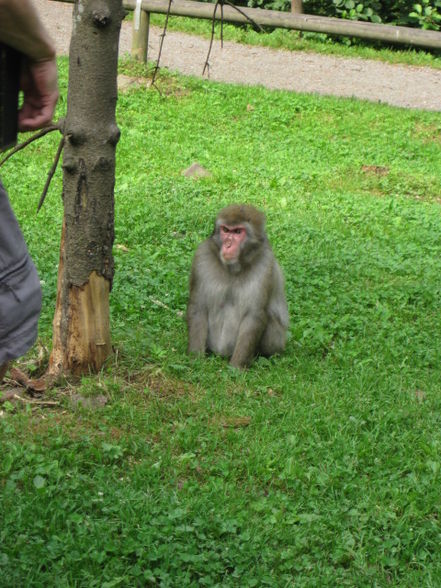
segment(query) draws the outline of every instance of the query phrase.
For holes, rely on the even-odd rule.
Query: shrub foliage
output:
[[[396,24],[436,30],[440,30],[441,20],[441,0],[399,0],[307,0],[303,0],[303,7],[305,13],[381,23]],[[253,7],[259,7],[268,9],[289,11],[291,7],[291,0],[240,0],[236,3]]]

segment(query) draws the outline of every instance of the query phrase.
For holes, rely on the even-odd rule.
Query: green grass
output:
[[[233,41],[250,45],[262,46],[293,51],[303,51],[334,55],[342,57],[353,58],[373,59],[392,63],[441,68],[440,52],[435,50],[413,49],[398,45],[390,46],[385,43],[364,41],[359,39],[345,37],[337,38],[324,34],[293,31],[282,29],[276,29],[264,28],[264,32],[255,31],[250,25],[243,25],[223,24],[223,38],[227,41]],[[208,39],[211,37],[212,25],[211,21],[202,19],[179,17],[169,17],[168,30],[182,32],[202,36]],[[164,27],[165,16],[154,13],[151,17],[151,24]],[[215,42],[220,43],[221,33],[221,26],[218,21],[215,28]]]
[[[158,586],[437,587],[441,584],[440,521],[441,489],[441,239],[441,119],[439,113],[412,111],[353,100],[316,97],[167,76],[159,79],[160,92],[136,88],[120,96],[117,118],[123,134],[117,149],[115,279],[111,300],[112,328],[116,354],[101,374],[59,387],[47,395],[60,404],[55,408],[2,406],[0,425],[0,586],[65,587]],[[285,273],[292,327],[286,353],[269,360],[259,359],[248,372],[236,373],[222,358],[189,359],[185,354],[186,334],[182,314],[186,307],[188,273],[196,244],[210,233],[214,216],[221,205],[244,200],[266,209],[270,241]],[[50,135],[6,163],[1,172],[44,284],[44,305],[41,321],[41,345],[49,347],[55,299],[58,250],[62,212],[60,169],[38,217],[34,212],[59,138]],[[196,160],[211,171],[213,177],[199,180],[183,177],[180,172]],[[108,403],[92,410],[71,403],[72,392],[89,399],[104,395]],[[63,96],[66,90],[66,62],[62,60],[61,77]],[[139,66],[124,65],[125,73],[140,72]],[[27,358],[29,370],[36,357],[36,349]]]

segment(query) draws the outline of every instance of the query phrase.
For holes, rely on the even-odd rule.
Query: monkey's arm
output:
[[[188,353],[198,354],[200,355],[204,354],[206,350],[208,329],[208,317],[206,312],[195,305],[190,304],[187,311],[188,339]]]
[[[190,280],[190,292],[186,318],[188,330],[188,353],[198,354],[201,355],[205,353],[207,344],[208,330],[208,314],[206,306],[205,299],[201,285],[202,281],[197,271],[198,263],[194,263],[192,269]]]

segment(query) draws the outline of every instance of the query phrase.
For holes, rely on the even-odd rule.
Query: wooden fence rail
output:
[[[397,44],[441,50],[441,32],[423,30],[414,28],[347,20],[303,14],[295,14],[255,8],[240,8],[242,14],[230,6],[224,4],[222,14],[225,22],[240,23],[248,23],[253,21],[261,26],[265,26],[354,37]],[[170,15],[207,19],[213,19],[215,4],[191,0],[173,0],[170,9]],[[141,13],[167,13],[169,6],[169,0],[123,0],[124,7],[129,10],[141,9]],[[146,55],[148,28],[148,16],[142,16],[143,22],[136,30],[138,34],[138,42],[144,42],[144,48],[140,52]],[[221,19],[221,10],[217,9],[215,17],[216,21]],[[52,0],[73,3],[75,0]],[[135,46],[132,52],[136,53]]]

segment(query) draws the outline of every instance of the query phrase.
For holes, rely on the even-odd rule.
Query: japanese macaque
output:
[[[188,342],[188,353],[202,354],[208,351],[230,358],[230,365],[239,368],[246,368],[256,355],[268,356],[284,351],[289,320],[282,272],[275,258],[265,232],[265,215],[250,205],[230,205],[219,212],[212,235],[199,245],[194,257],[190,280],[190,292],[187,310]]]

